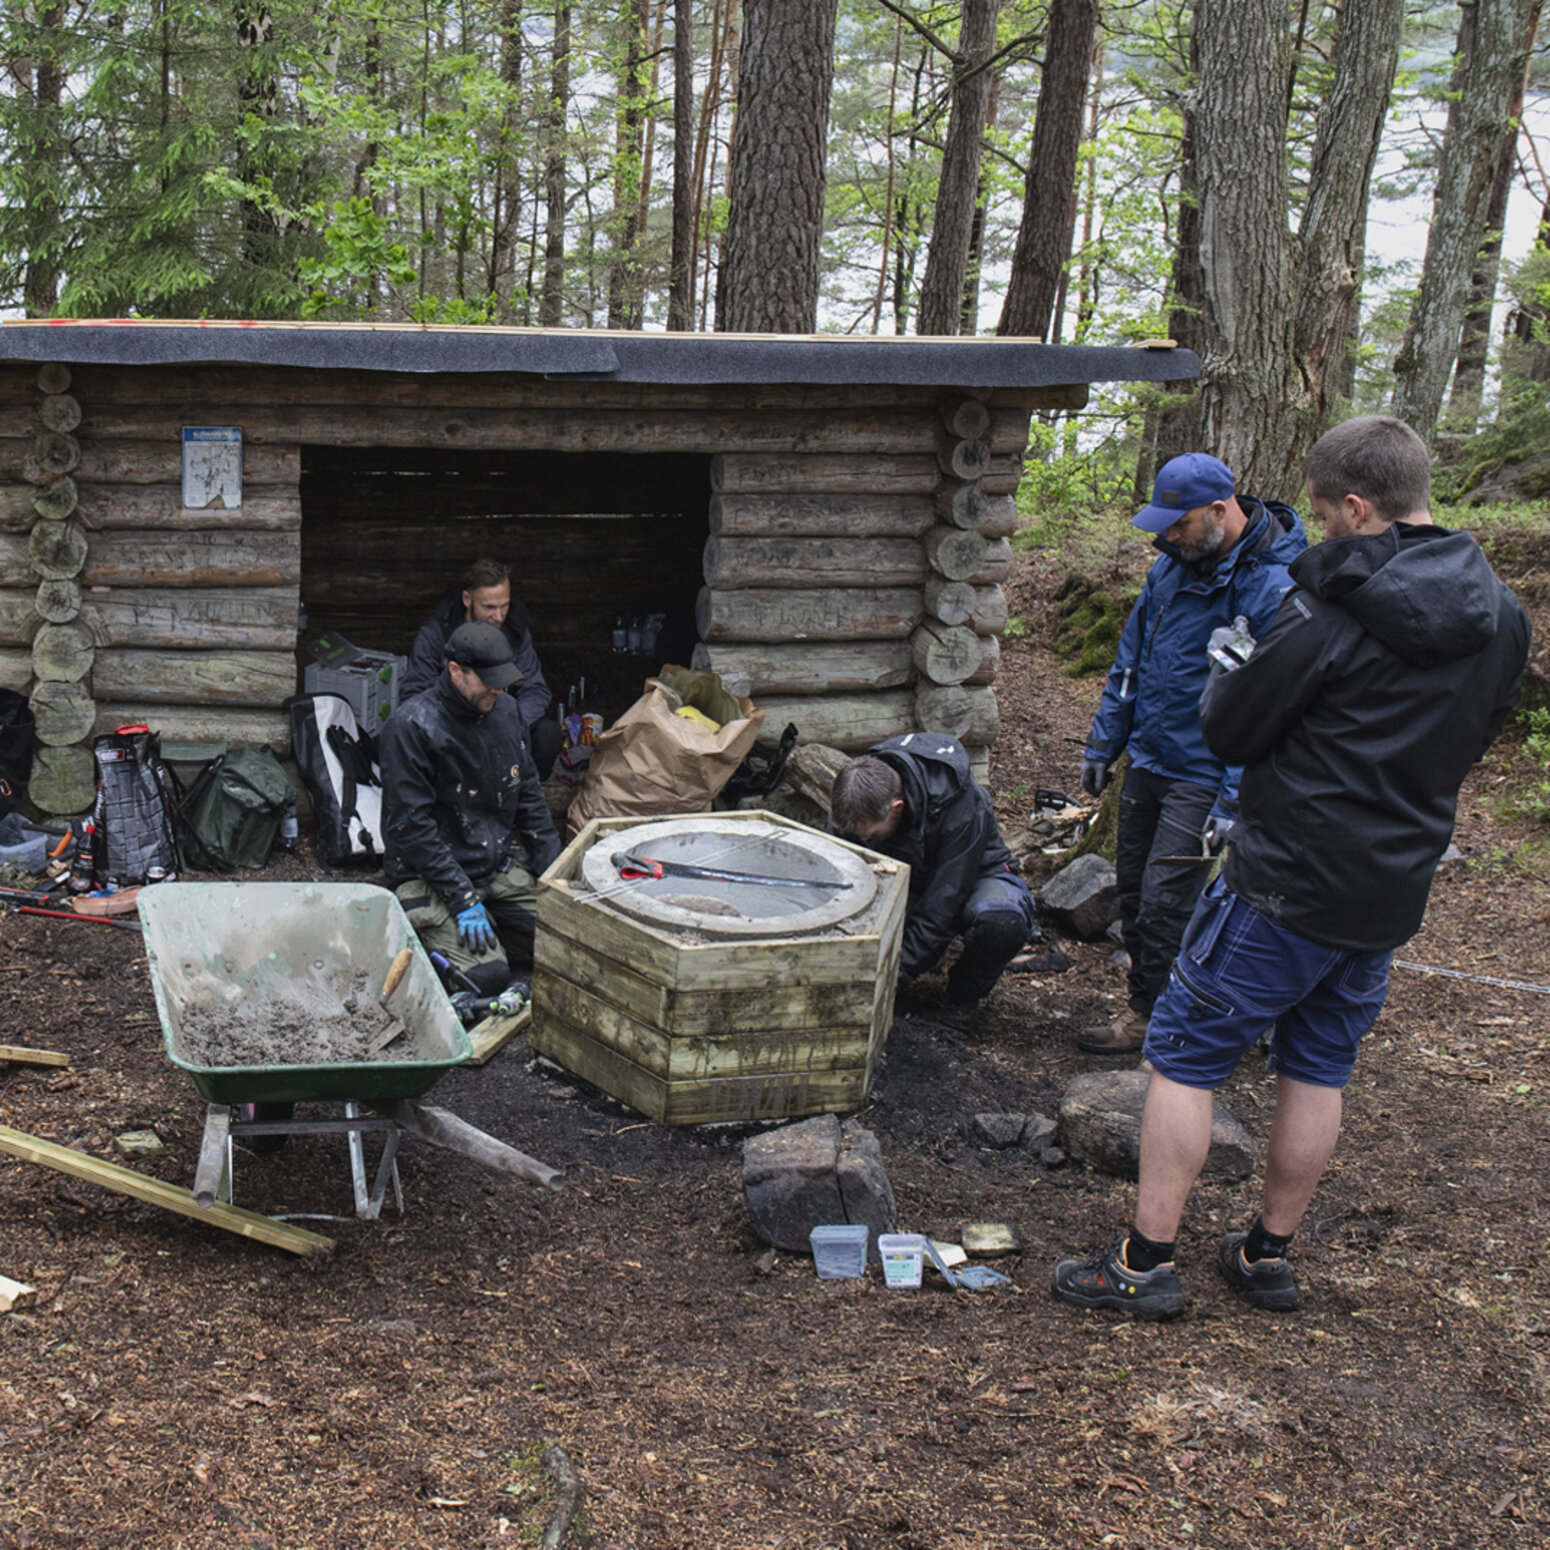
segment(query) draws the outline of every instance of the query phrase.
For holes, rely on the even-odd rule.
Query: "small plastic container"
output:
[[[815,1225],[811,1230],[809,1238],[818,1277],[826,1279],[859,1279],[865,1274],[869,1228],[864,1224]]]
[[[885,1285],[890,1288],[908,1289],[921,1287],[926,1243],[923,1234],[879,1234],[878,1249],[884,1273]]]

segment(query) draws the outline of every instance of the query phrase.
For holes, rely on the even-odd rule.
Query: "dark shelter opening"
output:
[[[695,602],[700,588],[711,490],[708,454],[632,455],[304,446],[302,450],[301,594],[307,621],[304,639],[329,630],[371,649],[408,654],[417,630],[477,557],[490,556],[511,566],[513,597],[528,608],[536,648],[557,702],[585,678],[587,706],[611,721],[638,698],[643,680],[667,662],[688,664],[696,641]],[[662,626],[653,650],[614,651],[615,626],[660,614]]]

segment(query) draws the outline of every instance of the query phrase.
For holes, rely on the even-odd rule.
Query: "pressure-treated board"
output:
[[[191,1191],[4,1126],[0,1126],[0,1152],[45,1166],[219,1228],[304,1256],[320,1256],[333,1252],[334,1240],[231,1205],[200,1206]]]
[[[62,1052],[7,1045],[0,1045],[0,1061],[51,1067],[68,1067],[70,1063],[70,1055]]]

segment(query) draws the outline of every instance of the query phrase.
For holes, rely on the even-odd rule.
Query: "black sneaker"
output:
[[[1225,1280],[1232,1286],[1242,1291],[1253,1305],[1266,1310],[1289,1311],[1299,1307],[1300,1294],[1289,1264],[1285,1258],[1269,1258],[1250,1262],[1243,1257],[1242,1248],[1248,1233],[1237,1231],[1225,1234],[1219,1246],[1218,1267]]]
[[[1122,1237],[1111,1246],[1098,1250],[1086,1261],[1071,1259],[1059,1262],[1052,1275],[1053,1295],[1065,1302],[1085,1308],[1111,1308],[1144,1320],[1164,1320],[1181,1314],[1186,1303],[1173,1262],[1164,1263],[1147,1272],[1132,1271],[1124,1263],[1124,1253],[1129,1237]]]

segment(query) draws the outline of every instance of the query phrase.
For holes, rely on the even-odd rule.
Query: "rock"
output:
[[[1028,1116],[1018,1113],[978,1113],[971,1120],[971,1130],[974,1138],[983,1144],[995,1149],[1006,1149],[1018,1145],[1021,1140]]]
[[[1061,1101],[1059,1130],[1061,1145],[1072,1158],[1106,1173],[1135,1179],[1138,1172],[1141,1117],[1150,1075],[1141,1069],[1112,1072],[1087,1072],[1074,1079]],[[1219,1101],[1214,1107],[1210,1150],[1201,1177],[1229,1182],[1244,1179],[1253,1171],[1254,1155],[1253,1141],[1243,1127]]]
[[[1035,1113],[1027,1117],[1020,1141],[1023,1149],[1032,1152],[1041,1152],[1054,1142],[1058,1128],[1055,1120],[1041,1114]]]
[[[1089,853],[1078,858],[1052,876],[1039,891],[1039,905],[1058,927],[1083,940],[1101,941],[1118,915],[1118,895],[1113,864],[1096,854]]]
[[[743,1149],[743,1186],[754,1229],[764,1242],[791,1252],[810,1253],[809,1233],[816,1224],[863,1223],[869,1226],[874,1253],[877,1234],[896,1230],[896,1208],[876,1137],[857,1122],[826,1115],[791,1124],[747,1141]]]
[[[1439,867],[1443,865],[1462,861],[1466,859],[1463,852],[1451,840],[1446,849],[1439,859],[1438,863]]]
[[[1044,1148],[1040,1154],[1040,1162],[1043,1167],[1053,1170],[1063,1168],[1068,1161],[1067,1154],[1057,1146],[1049,1146]]]
[[[125,1158],[145,1158],[157,1155],[165,1150],[163,1142],[154,1130],[134,1130],[119,1134],[115,1139],[115,1146]]]

